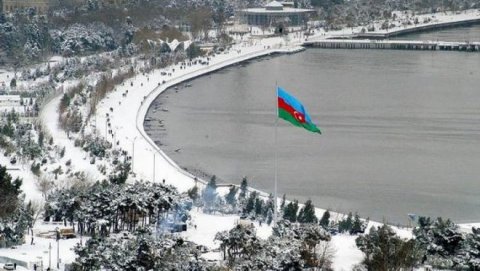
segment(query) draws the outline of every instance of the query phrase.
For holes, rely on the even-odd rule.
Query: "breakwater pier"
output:
[[[454,51],[476,52],[480,52],[480,42],[457,42],[435,41],[398,40],[367,40],[345,39],[327,39],[323,40],[304,41],[303,46],[308,47],[335,49],[382,49],[405,50],[431,50]]]

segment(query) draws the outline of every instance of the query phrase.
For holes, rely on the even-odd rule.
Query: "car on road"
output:
[[[14,264],[12,263],[6,263],[3,267],[3,269],[8,270],[14,270],[15,268]]]

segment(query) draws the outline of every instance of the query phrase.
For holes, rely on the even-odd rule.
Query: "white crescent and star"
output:
[[[293,114],[296,119],[300,122],[304,122],[305,121],[303,115],[297,111],[294,111]]]

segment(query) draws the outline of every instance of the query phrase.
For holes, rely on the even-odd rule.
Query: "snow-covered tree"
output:
[[[360,236],[356,239],[356,245],[365,255],[363,263],[367,268],[369,270],[405,270],[411,269],[420,263],[421,255],[421,250],[414,239],[405,240],[397,236],[390,226],[384,224],[383,226],[377,228],[373,226],[368,234]]]
[[[215,208],[214,207],[217,200],[218,195],[216,190],[217,188],[216,180],[216,176],[214,175],[213,175],[204,190],[203,189],[202,197],[204,205],[204,210],[207,212],[213,212]]]
[[[4,238],[3,244],[0,242],[0,246],[9,246],[23,243],[26,230],[31,227],[33,219],[32,213],[28,207],[24,202],[24,197],[20,196],[21,191],[20,189],[22,182],[20,178],[13,179],[4,166],[0,165],[0,194],[2,198],[0,201],[0,233]]]
[[[289,202],[289,203],[285,205],[283,213],[283,218],[288,220],[292,222],[296,222],[297,220],[297,215],[299,207],[297,199],[292,202]]]
[[[316,216],[315,212],[315,208],[311,200],[307,200],[305,204],[300,210],[297,220],[298,222],[303,223],[316,223],[318,222],[318,218]]]
[[[229,190],[229,192],[225,197],[225,199],[226,203],[232,206],[232,208],[236,208],[237,203],[237,199],[236,197],[238,190],[239,189],[235,186],[231,186]]]
[[[330,214],[329,210],[326,210],[323,214],[319,222],[320,225],[326,229],[329,227],[330,223]]]
[[[247,177],[244,177],[241,182],[240,188],[239,199],[241,201],[245,200],[247,196],[248,188],[248,182]]]
[[[464,240],[464,236],[459,230],[458,226],[448,219],[446,220],[438,218],[433,221],[428,217],[419,217],[418,222],[418,226],[414,228],[413,232],[417,241],[426,252],[426,261],[435,266],[446,268],[453,268],[455,264],[452,260],[454,256],[458,254],[462,246]]]

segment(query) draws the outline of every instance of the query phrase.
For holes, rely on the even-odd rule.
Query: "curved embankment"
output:
[[[136,115],[136,129],[154,150],[159,153],[164,160],[168,162],[169,167],[180,173],[184,176],[192,180],[195,180],[195,176],[184,170],[162,151],[148,135],[145,131],[143,126],[146,115],[152,103],[156,98],[159,95],[169,88],[191,79],[213,72],[231,65],[234,65],[247,60],[277,53],[291,53],[297,50],[304,50],[295,46],[295,50],[281,48],[264,50],[259,52],[255,52],[239,56],[231,59],[227,59],[207,67],[202,67],[189,73],[173,78],[162,85],[156,87],[151,91],[137,110]],[[412,234],[407,230],[396,229],[398,233],[402,232],[402,236],[408,237]],[[323,210],[321,208],[317,208],[317,214],[322,215]],[[264,192],[256,190],[261,193],[262,196],[268,196],[268,194]],[[373,222],[369,225],[379,225],[379,223]],[[199,182],[205,184],[205,181],[199,179]]]
[[[293,46],[291,47],[282,47],[266,49],[260,51],[244,54],[234,58],[224,60],[208,66],[202,67],[198,69],[167,81],[163,84],[158,86],[147,95],[138,109],[136,115],[136,129],[141,135],[156,152],[160,154],[163,159],[173,168],[185,176],[192,179],[192,181],[197,181],[205,185],[207,182],[197,177],[183,169],[179,166],[158,147],[145,131],[143,124],[148,110],[155,99],[166,90],[171,87],[192,79],[224,68],[229,66],[238,64],[245,61],[274,54],[287,54],[299,52],[304,50],[304,48],[299,46]],[[268,196],[268,193],[257,191],[263,195]]]

